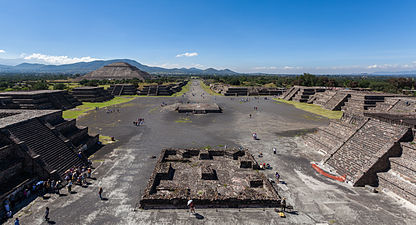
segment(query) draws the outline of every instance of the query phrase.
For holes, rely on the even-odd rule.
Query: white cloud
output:
[[[160,64],[156,63],[152,63],[150,64],[146,64],[146,65],[154,67],[160,67],[168,69],[179,68],[194,68],[203,69],[208,68],[205,66],[200,64],[196,64],[186,65],[174,63],[166,63]]]
[[[72,58],[67,56],[56,56],[46,55],[38,53],[33,53],[33,54],[26,56],[22,55],[25,60],[32,60],[39,61],[50,64],[68,64],[82,62],[89,62],[97,60],[101,60],[100,59],[91,57],[90,56],[77,58],[77,57]]]
[[[0,53],[5,53],[6,51],[2,49],[0,49]]]
[[[190,52],[186,52],[181,54],[176,55],[176,57],[191,57],[198,56],[198,53],[196,52],[188,53]]]

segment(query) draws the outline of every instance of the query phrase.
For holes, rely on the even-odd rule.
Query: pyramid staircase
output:
[[[28,149],[40,157],[41,160],[47,165],[46,167],[49,173],[56,173],[61,176],[63,175],[66,170],[74,166],[80,166],[85,165],[85,159],[79,158],[72,148],[71,144],[65,142],[50,129],[43,124],[37,119],[33,119],[23,124],[18,124],[9,128],[9,131],[15,140],[22,142]]]

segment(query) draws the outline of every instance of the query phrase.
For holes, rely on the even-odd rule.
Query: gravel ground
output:
[[[103,109],[91,112],[77,121],[78,125],[88,126],[91,134],[99,133],[108,136],[114,136],[118,142],[102,147],[93,157],[95,169],[93,175],[96,179],[86,188],[74,187],[75,194],[59,197],[53,194],[47,199],[39,198],[17,213],[22,224],[42,224],[45,207],[49,206],[52,223],[61,224],[240,224],[412,224],[415,220],[415,213],[401,201],[382,193],[374,194],[363,188],[354,188],[348,185],[327,179],[314,172],[309,162],[321,159],[322,155],[304,146],[298,135],[329,123],[327,119],[295,108],[286,104],[260,98],[249,97],[249,102],[239,101],[245,97],[208,96],[199,85],[199,80],[193,80],[190,91],[182,97],[140,97],[130,102],[117,106],[120,112],[108,113]],[[287,213],[287,218],[280,218],[273,209],[254,208],[248,209],[200,209],[196,206],[197,216],[189,214],[186,210],[143,210],[136,208],[142,193],[153,170],[156,160],[151,157],[158,155],[163,147],[201,147],[218,145],[241,146],[249,149],[259,162],[270,163],[273,169],[264,171],[267,176],[272,177],[275,171],[279,171],[283,184],[278,185],[279,195],[287,198],[287,202],[295,208],[294,213]],[[222,114],[192,115],[180,114],[171,110],[175,107],[161,107],[162,102],[169,105],[187,102],[216,102],[223,110]],[[145,122],[144,126],[136,127],[131,123],[139,117],[143,117]],[[98,187],[103,187],[106,200],[102,202],[98,196]],[[260,140],[256,141],[251,138],[251,132],[256,132]],[[272,152],[273,146],[278,150],[276,156]],[[256,157],[262,151],[264,158]],[[256,112],[254,106],[259,107]]]

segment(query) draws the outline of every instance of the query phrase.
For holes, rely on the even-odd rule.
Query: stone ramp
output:
[[[388,171],[388,157],[396,156],[401,153],[396,143],[408,134],[409,130],[407,127],[389,124],[375,119],[368,119],[347,141],[331,154],[326,157],[325,164],[335,169],[338,174],[343,175],[347,175],[347,180],[352,182],[354,186],[373,185],[377,184],[377,178],[376,173],[382,171]]]
[[[37,119],[35,119],[23,124],[19,124],[10,128],[9,130],[11,134],[19,140],[24,142],[27,147],[34,152],[39,155],[43,162],[48,165],[51,174],[54,170],[61,176],[68,169],[74,166],[78,166],[83,165],[83,162],[72,149],[69,148],[66,143],[57,136],[48,128],[44,125]]]

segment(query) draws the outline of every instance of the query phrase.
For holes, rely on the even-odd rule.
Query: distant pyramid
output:
[[[100,80],[109,79],[116,80],[127,79],[131,79],[136,78],[143,81],[146,79],[150,79],[151,75],[148,73],[141,70],[136,67],[124,62],[117,62],[107,65],[106,65],[98,69],[78,78],[78,80],[88,79],[89,80]]]

